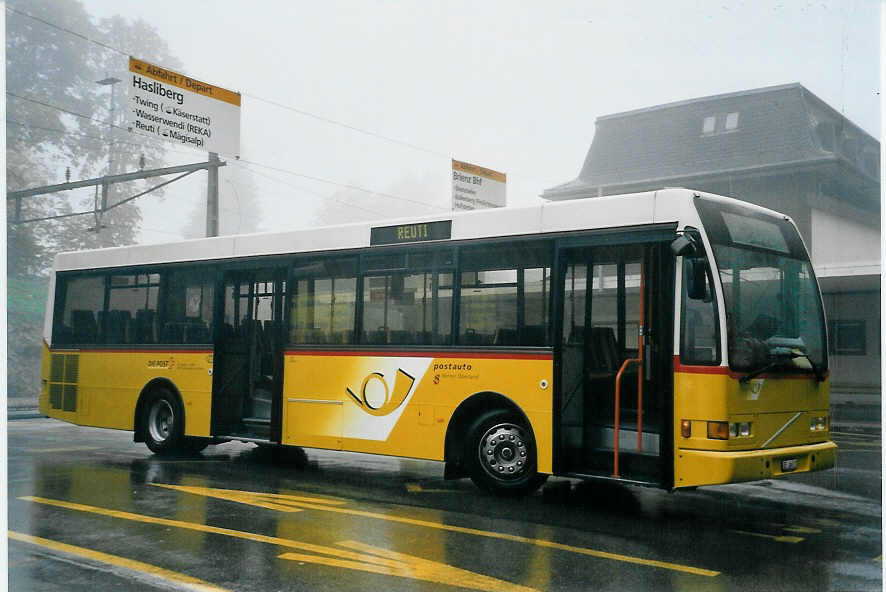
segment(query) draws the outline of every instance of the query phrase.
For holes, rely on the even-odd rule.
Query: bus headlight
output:
[[[738,433],[739,431],[739,437],[750,437],[751,433],[751,422],[743,422],[739,424]]]
[[[823,431],[827,429],[827,416],[820,416],[816,417],[810,417],[810,431]]]

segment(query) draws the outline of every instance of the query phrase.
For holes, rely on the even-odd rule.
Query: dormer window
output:
[[[703,130],[702,130],[704,134],[710,134],[714,133],[716,125],[716,116],[710,116],[704,118],[703,125]]]
[[[736,129],[738,125],[739,116],[739,112],[732,112],[727,114],[725,122],[725,130],[728,131]]]

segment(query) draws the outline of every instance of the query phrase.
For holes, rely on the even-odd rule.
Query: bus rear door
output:
[[[253,270],[228,270],[223,273],[221,296],[223,300],[218,319],[217,339],[215,343],[212,413],[213,434],[217,436],[240,436],[256,440],[279,442],[283,357],[283,305],[286,289],[285,270],[277,268]]]

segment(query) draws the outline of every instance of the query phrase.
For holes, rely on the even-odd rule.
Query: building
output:
[[[796,83],[682,101],[598,117],[593,141],[577,179],[546,190],[541,197],[554,201],[643,191],[669,186],[681,186],[731,196],[787,213],[795,220],[807,244],[823,291],[829,331],[832,387],[835,392],[880,393],[880,143],[801,85]]]

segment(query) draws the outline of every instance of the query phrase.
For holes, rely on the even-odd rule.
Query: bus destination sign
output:
[[[440,240],[451,238],[451,220],[410,224],[404,224],[382,227],[375,227],[371,228],[370,245],[373,246]]]

